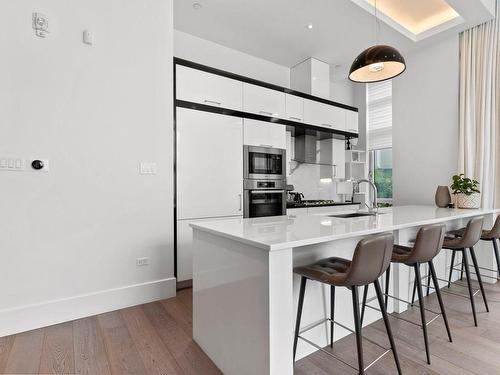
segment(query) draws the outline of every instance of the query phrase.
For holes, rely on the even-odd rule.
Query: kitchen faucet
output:
[[[367,206],[370,213],[377,213],[378,209],[378,199],[377,197],[378,193],[376,185],[371,181],[366,179],[360,179],[358,180],[352,180],[353,184],[353,195],[354,197],[355,189],[355,185],[359,186],[362,182],[368,183],[373,189],[374,197],[371,208]]]

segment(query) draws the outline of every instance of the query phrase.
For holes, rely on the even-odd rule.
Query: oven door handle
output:
[[[270,193],[282,194],[286,191],[284,190],[265,189],[262,189],[260,190],[251,190],[250,193],[251,194]]]

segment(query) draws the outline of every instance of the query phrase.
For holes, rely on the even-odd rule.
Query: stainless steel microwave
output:
[[[244,145],[244,179],[257,179],[278,180],[282,180],[286,179],[286,150],[281,149]]]

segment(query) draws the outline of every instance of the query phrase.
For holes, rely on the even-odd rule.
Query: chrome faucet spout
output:
[[[373,197],[372,208],[368,207],[369,211],[370,212],[376,213],[378,210],[378,196],[377,198],[378,193],[376,185],[371,181],[366,179],[358,179],[360,180],[355,180],[354,183],[358,185],[364,182],[368,184],[372,187],[374,196]],[[353,185],[353,189],[354,191],[354,187]]]

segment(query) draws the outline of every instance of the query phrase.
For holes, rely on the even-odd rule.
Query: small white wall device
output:
[[[32,26],[35,31],[36,35],[39,37],[45,38],[48,33],[49,33],[49,24],[48,17],[45,15],[41,13],[36,13],[36,12],[32,14]]]

